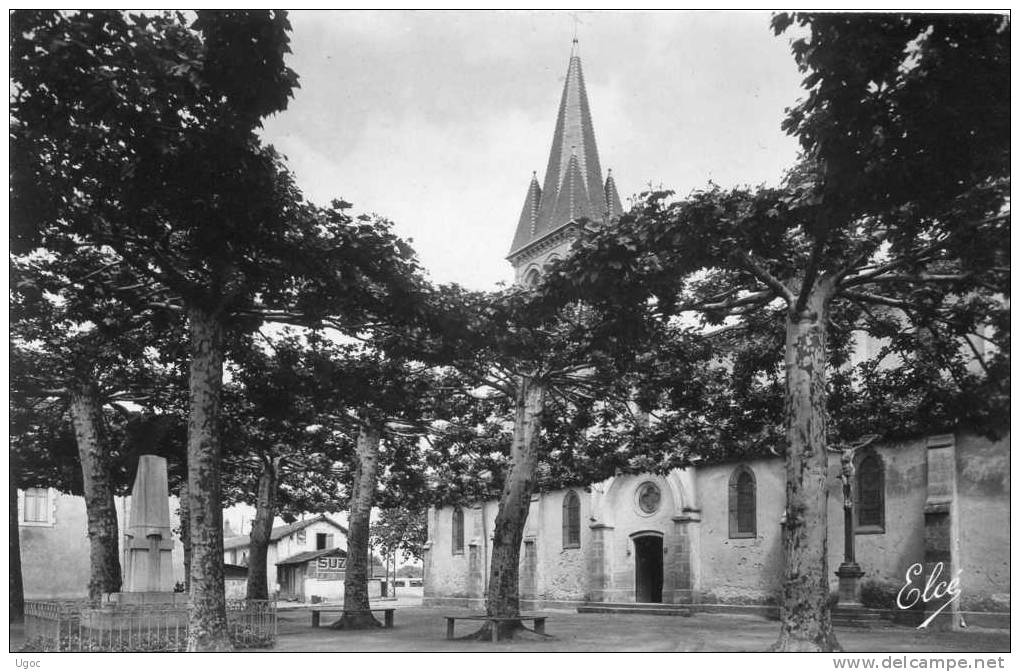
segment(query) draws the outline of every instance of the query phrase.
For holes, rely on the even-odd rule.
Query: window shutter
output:
[[[23,502],[21,522],[28,523],[50,523],[50,501],[48,488],[27,488],[23,494]]]

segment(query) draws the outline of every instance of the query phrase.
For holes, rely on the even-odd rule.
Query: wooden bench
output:
[[[548,617],[544,614],[521,614],[520,616],[514,617],[493,617],[485,615],[451,616],[449,615],[445,616],[447,622],[446,639],[454,639],[454,629],[456,620],[465,620],[486,622],[492,624],[491,631],[491,638],[492,642],[499,641],[498,626],[499,622],[514,621],[532,621],[534,632],[538,634],[545,635],[545,623]]]
[[[320,606],[316,607],[312,607],[312,627],[320,627],[320,613],[336,612],[341,614],[346,610],[341,606]],[[395,608],[372,608],[366,611],[376,613],[383,612],[384,616],[384,628],[393,628],[394,624],[394,614]],[[351,612],[354,613],[367,613],[365,612]]]

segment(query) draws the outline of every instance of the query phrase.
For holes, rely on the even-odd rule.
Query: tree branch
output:
[[[762,265],[752,258],[750,254],[743,249],[737,248],[732,254],[743,264],[746,269],[762,282],[771,288],[779,297],[783,299],[789,304],[793,304],[795,300],[791,292],[780,280],[775,277],[766,269]]]
[[[752,293],[743,297],[711,303],[704,303],[688,309],[693,310],[710,311],[723,310],[728,310],[747,305],[751,305],[759,307],[767,304],[777,297],[776,291],[771,289]]]
[[[984,359],[970,338],[968,334],[964,334],[963,337],[987,377],[989,373],[989,371]]]
[[[888,306],[908,310],[915,307],[909,303],[904,301],[866,292],[848,291],[840,291],[838,295],[860,302],[865,302]]]
[[[824,235],[817,237],[813,243],[804,278],[794,306],[795,312],[800,313],[805,309],[819,271],[822,254],[829,235],[829,228],[826,226]]]

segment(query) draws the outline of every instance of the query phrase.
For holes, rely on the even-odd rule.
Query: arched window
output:
[[[562,520],[563,548],[576,548],[580,547],[580,503],[578,495],[573,490],[569,490],[564,497],[562,507]]]
[[[749,467],[742,465],[736,468],[731,475],[729,483],[729,538],[748,538],[756,536],[756,484],[753,472]]]
[[[525,287],[531,288],[537,286],[541,278],[540,272],[537,268],[533,268],[525,274],[523,283]]]
[[[456,555],[464,553],[464,516],[463,511],[459,506],[453,509],[452,518],[452,553]]]
[[[856,471],[856,484],[855,509],[857,516],[856,532],[865,534],[884,532],[884,468],[880,457],[874,453],[866,453],[859,461]]]

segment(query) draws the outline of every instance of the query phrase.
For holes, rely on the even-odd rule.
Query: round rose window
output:
[[[637,494],[637,502],[641,511],[646,514],[653,514],[658,510],[661,502],[661,492],[659,488],[655,483],[649,482],[645,482],[639,488]]]

